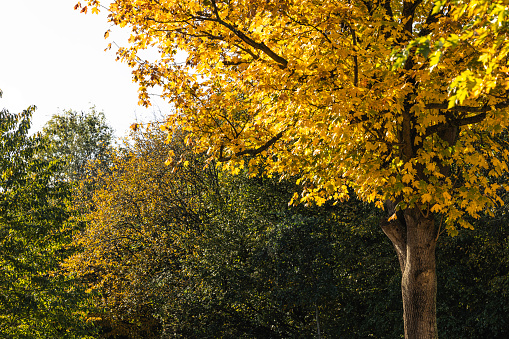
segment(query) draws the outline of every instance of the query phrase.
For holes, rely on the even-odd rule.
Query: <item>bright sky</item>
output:
[[[0,100],[0,109],[5,108],[12,112],[18,112],[32,105],[38,106],[33,121],[33,128],[39,130],[52,115],[66,109],[85,111],[94,104],[99,111],[104,111],[109,123],[121,137],[135,120],[148,121],[153,119],[153,111],[165,113],[170,111],[170,106],[159,100],[149,110],[137,105],[137,85],[132,82],[130,69],[127,65],[115,61],[115,50],[104,52],[108,42],[126,39],[127,33],[114,29],[108,40],[104,40],[104,33],[109,27],[104,9],[99,15],[79,13],[73,9],[78,0],[0,0],[0,88],[3,92],[3,96]]]

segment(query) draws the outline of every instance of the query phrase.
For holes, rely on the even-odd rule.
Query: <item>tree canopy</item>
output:
[[[222,160],[239,159],[235,166],[246,165],[240,155],[275,154],[267,171],[301,176],[305,187],[299,200],[322,203],[327,199],[343,199],[347,193],[347,186],[352,186],[361,198],[381,204],[388,200],[399,202],[398,208],[417,206],[420,210],[443,213],[450,232],[454,232],[455,222],[470,228],[464,213],[474,217],[500,200],[497,195],[498,183],[489,183],[484,173],[496,176],[507,170],[508,153],[493,137],[505,128],[507,119],[507,41],[506,1],[422,1],[254,1],[189,1],[184,5],[178,1],[148,1],[116,0],[109,6],[109,20],[120,27],[129,26],[132,31],[130,46],[118,49],[118,57],[134,68],[134,79],[140,83],[140,101],[149,105],[148,88],[160,86],[164,96],[176,106],[176,113],[169,117],[167,127],[182,126],[192,134],[197,151],[207,151],[211,157]],[[138,58],[139,52],[151,46],[157,47],[161,57],[152,63]],[[176,57],[179,50],[188,53],[184,63]],[[99,2],[94,0],[87,3],[97,9]],[[249,166],[254,166],[258,159],[249,160]]]
[[[71,221],[72,213],[69,208],[71,191],[68,183],[54,180],[54,176],[59,170],[58,163],[42,159],[39,155],[45,145],[40,135],[29,135],[30,121],[35,108],[31,107],[18,114],[13,114],[5,110],[0,111],[0,293],[0,336],[4,338],[87,338],[87,325],[83,322],[81,306],[86,305],[86,299],[72,277],[65,275],[58,275],[59,263],[70,254],[69,246],[76,225]]]
[[[97,112],[93,106],[88,112],[78,112],[71,110],[67,110],[53,116],[43,127],[42,136],[47,139],[47,146],[41,151],[41,155],[49,160],[57,160],[61,162],[61,168],[59,172],[62,179],[73,181],[84,180],[90,169],[88,162],[99,162],[106,165],[109,160],[109,151],[111,150],[113,138],[113,129],[105,122],[105,117],[103,112]]]

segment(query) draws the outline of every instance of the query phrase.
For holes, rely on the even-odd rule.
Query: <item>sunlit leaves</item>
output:
[[[50,161],[59,161],[61,166],[58,176],[60,180],[77,182],[87,176],[94,175],[90,171],[89,162],[95,162],[107,165],[109,158],[109,151],[112,145],[113,131],[111,127],[106,123],[104,113],[95,111],[92,107],[88,113],[69,110],[53,115],[43,128],[42,135],[47,141],[47,145],[40,153],[41,156]]]
[[[88,222],[86,230],[75,238],[75,243],[81,251],[66,262],[67,269],[83,278],[91,293],[98,295],[95,306],[106,311],[95,314],[94,322],[112,328],[110,335],[128,335],[134,338],[147,338],[149,333],[153,334],[161,330],[154,312],[162,312],[156,301],[165,293],[178,293],[181,284],[185,283],[180,262],[193,254],[195,245],[187,239],[197,237],[202,217],[199,212],[205,207],[200,205],[202,191],[209,191],[202,169],[190,164],[195,158],[185,158],[183,142],[169,146],[164,143],[165,135],[156,126],[149,129],[133,132],[133,139],[113,155],[111,166],[107,168],[99,168],[92,197],[86,190],[77,202],[86,213],[84,217]],[[175,162],[170,167],[164,164],[170,149],[174,152]]]
[[[56,163],[48,161],[40,156],[45,146],[44,139],[37,135],[29,136],[30,120],[35,107],[31,107],[20,114],[12,114],[5,110],[0,111],[0,336],[7,338],[89,338],[85,330],[86,326],[82,321],[81,306],[86,304],[86,300],[78,300],[82,295],[71,276],[58,275],[59,263],[70,253],[69,245],[75,226],[71,220],[70,204],[70,188],[67,183],[55,180],[55,173],[60,169]]]
[[[341,200],[348,195],[345,187],[352,187],[358,196],[381,206],[385,200],[403,201],[399,206],[446,214],[451,225],[463,218],[455,210],[465,211],[475,217],[498,201],[496,190],[490,190],[488,176],[500,173],[506,160],[488,151],[493,145],[490,136],[507,128],[508,52],[506,1],[471,0],[423,1],[412,7],[408,1],[390,1],[390,9],[367,2],[332,1],[262,2],[251,0],[228,2],[213,1],[165,2],[118,0],[109,6],[111,23],[133,30],[129,45],[118,50],[118,57],[133,67],[133,77],[140,85],[140,103],[149,104],[149,88],[160,87],[164,98],[174,104],[176,112],[168,117],[166,129],[181,128],[190,134],[195,152],[206,153],[210,159],[229,160],[231,169],[254,168],[260,163],[256,157],[250,157],[247,164],[240,165],[241,156],[263,155],[268,159],[264,167],[269,175],[300,176],[304,188],[296,201],[321,204],[328,199]],[[139,59],[143,49],[156,47],[162,56],[153,63]]]

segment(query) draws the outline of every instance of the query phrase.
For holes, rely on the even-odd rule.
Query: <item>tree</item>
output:
[[[71,276],[58,275],[59,263],[70,254],[69,246],[75,226],[69,206],[71,189],[67,183],[52,180],[58,169],[58,163],[49,162],[38,156],[44,146],[43,139],[38,135],[29,136],[30,120],[35,107],[31,107],[21,113],[13,114],[5,110],[0,111],[0,284],[0,336],[4,338],[90,338],[88,329],[81,316],[86,300],[81,300],[82,292],[75,284],[75,280]]]
[[[105,165],[109,162],[109,150],[111,150],[113,138],[113,129],[106,123],[104,113],[98,112],[92,107],[88,113],[67,110],[53,116],[43,127],[42,136],[48,139],[48,146],[42,150],[43,156],[50,160],[58,160],[62,161],[62,167],[60,171],[62,178],[71,181],[77,181],[85,178],[89,171],[88,162],[93,161],[99,162]]]
[[[375,326],[367,305],[381,295],[386,301],[385,285],[372,287],[367,279],[360,279],[357,266],[376,268],[375,259],[383,258],[380,243],[367,244],[371,235],[353,235],[351,224],[363,218],[376,222],[371,214],[373,209],[352,199],[348,203],[311,208],[287,205],[296,187],[294,181],[263,177],[249,178],[246,172],[234,176],[218,170],[211,163],[207,170],[203,170],[205,158],[194,156],[181,138],[174,138],[171,144],[165,144],[166,135],[156,129],[135,131],[127,147],[114,156],[112,170],[101,173],[98,187],[92,197],[83,202],[89,205],[88,226],[77,238],[80,250],[67,264],[68,269],[84,279],[92,290],[96,291],[96,307],[103,312],[96,313],[107,337],[124,336],[131,338],[191,337],[282,338],[303,336],[312,337],[319,331],[323,337],[342,335],[361,338],[374,334],[379,337],[394,332],[394,310],[386,305],[381,305],[387,315],[378,318],[380,326]],[[393,272],[395,265],[384,266],[372,273],[372,279],[396,281],[387,271]],[[180,160],[168,165],[163,164],[170,149]],[[353,327],[348,321],[353,316],[367,321],[360,321],[364,326]],[[397,299],[392,305],[400,306]]]
[[[185,288],[185,275],[180,263],[194,250],[193,238],[200,222],[201,194],[209,190],[205,188],[207,176],[192,161],[187,171],[182,163],[172,168],[164,165],[170,151],[177,155],[182,154],[183,142],[165,145],[165,136],[157,126],[143,132],[133,132],[131,140],[112,154],[111,169],[98,168],[91,194],[87,190],[75,201],[86,213],[87,228],[75,238],[75,244],[81,250],[66,262],[67,270],[81,277],[91,291],[96,292],[96,310],[94,317],[103,330],[104,337],[127,336],[131,338],[156,338],[161,336],[161,307],[176,309],[179,304],[178,294]]]
[[[226,161],[235,172],[244,167],[256,169],[263,154],[268,160],[265,173],[282,176],[299,176],[304,189],[292,199],[307,204],[346,199],[349,186],[359,198],[385,208],[388,216],[380,225],[395,247],[401,269],[404,328],[405,338],[437,338],[435,249],[438,237],[444,228],[454,236],[457,226],[472,228],[467,216],[477,218],[500,202],[501,185],[488,179],[507,171],[508,151],[494,138],[507,127],[508,81],[506,60],[509,49],[505,0],[297,1],[189,1],[184,4],[178,1],[116,0],[109,7],[109,20],[115,25],[131,27],[130,46],[118,50],[117,57],[133,67],[134,80],[140,84],[140,102],[149,105],[148,88],[160,86],[163,97],[175,105],[176,113],[168,117],[167,129],[182,128],[189,133],[188,141],[199,152],[207,152],[211,159]],[[161,57],[152,62],[139,59],[139,52],[150,46],[156,46]],[[176,58],[180,49],[188,53],[184,64]],[[99,1],[91,0],[86,4],[98,11]]]

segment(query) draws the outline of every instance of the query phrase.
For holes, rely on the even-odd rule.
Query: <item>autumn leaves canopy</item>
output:
[[[455,232],[454,224],[470,227],[464,216],[478,217],[480,211],[500,202],[497,192],[499,185],[488,180],[488,176],[498,176],[507,170],[508,153],[498,135],[507,125],[507,57],[509,46],[507,36],[507,1],[503,0],[328,1],[304,0],[267,1],[243,0],[235,1],[201,0],[188,1],[116,0],[109,6],[109,21],[132,29],[130,44],[118,50],[118,57],[134,68],[134,80],[140,83],[140,101],[148,106],[150,87],[159,88],[166,99],[175,105],[175,113],[168,118],[167,130],[180,126],[188,132],[188,140],[198,152],[206,152],[212,159],[229,160],[228,166],[239,168],[257,166],[260,153],[267,163],[267,172],[284,176],[299,175],[305,189],[294,200],[321,204],[328,199],[340,200],[346,197],[348,185],[362,198],[380,205],[387,200],[398,202],[398,208],[419,207],[424,213],[437,212],[445,214],[449,232]],[[150,47],[156,47],[161,56],[154,63],[139,59],[138,52]],[[98,0],[78,5],[99,8]]]

